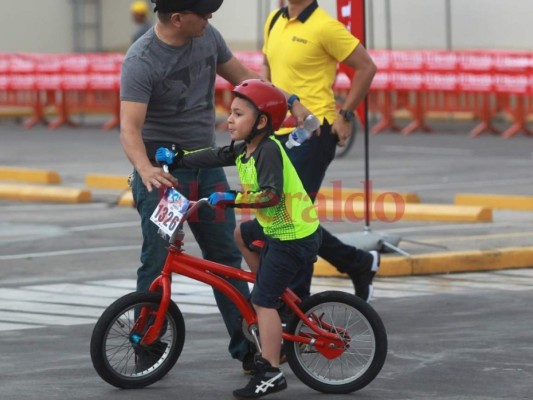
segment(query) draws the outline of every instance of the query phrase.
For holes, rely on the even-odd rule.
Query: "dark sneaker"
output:
[[[274,367],[265,359],[261,357],[257,357],[256,362],[257,373],[255,374],[244,388],[235,390],[233,394],[236,399],[256,399],[272,393],[278,392],[287,388],[287,383],[282,371],[278,368]]]
[[[164,354],[169,344],[159,341],[155,341],[152,345],[146,346],[142,346],[136,349],[135,354],[135,367],[136,374],[147,370],[150,368],[160,360],[162,355]]]
[[[355,287],[356,295],[362,299],[367,302],[371,300],[373,293],[373,286],[372,282],[375,275],[380,265],[380,254],[376,251],[370,251],[373,257],[373,262],[371,268],[363,273],[356,275],[351,277]]]
[[[255,375],[256,371],[255,361],[255,357],[254,353],[248,352],[245,356],[242,362],[243,374],[248,375]]]

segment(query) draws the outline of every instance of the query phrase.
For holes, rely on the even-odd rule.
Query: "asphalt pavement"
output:
[[[128,398],[230,399],[232,390],[246,383],[238,362],[228,359],[226,333],[208,288],[202,286],[194,296],[177,299],[185,314],[187,334],[183,355],[167,377],[147,389],[132,391],[118,390],[101,381],[92,368],[89,355],[89,340],[94,323],[107,304],[134,288],[135,270],[138,265],[140,234],[135,210],[117,205],[122,190],[92,190],[91,202],[71,204],[0,200],[0,284],[0,376],[2,399],[81,399]],[[371,221],[372,231],[401,235],[400,247],[417,257],[446,253],[455,255],[450,264],[465,262],[461,252],[492,252],[478,272],[435,275],[378,276],[375,283],[376,295],[371,304],[382,317],[389,335],[389,352],[385,366],[373,383],[356,393],[334,398],[367,399],[528,399],[533,397],[533,348],[531,344],[533,287],[533,260],[528,253],[533,235],[533,211],[492,208],[492,222],[458,222],[425,220]],[[438,126],[435,133],[404,136],[388,132],[371,137],[371,178],[374,189],[418,194],[422,204],[452,205],[458,193],[533,196],[533,149],[531,138],[517,136],[509,141],[493,135],[469,139],[467,124]],[[98,124],[54,130],[39,127],[26,131],[14,122],[1,122],[0,127],[0,166],[52,170],[61,175],[60,187],[84,189],[86,174],[128,175],[131,168],[120,147],[117,131],[101,132]],[[355,148],[344,158],[333,162],[324,184],[341,181],[344,188],[363,188],[363,137],[358,136]],[[290,388],[269,398],[286,399],[298,396],[313,399],[331,398],[303,386],[285,365]],[[334,289],[352,291],[349,280],[329,277],[314,279],[313,292]],[[344,236],[363,231],[363,223],[340,221],[325,223],[332,232]],[[509,248],[520,249],[511,255],[521,268],[497,267]],[[187,252],[198,255],[199,249],[189,234],[186,239]],[[230,182],[237,184],[235,171],[228,169]],[[384,253],[384,261],[400,256]],[[221,132],[220,143],[228,140]]]

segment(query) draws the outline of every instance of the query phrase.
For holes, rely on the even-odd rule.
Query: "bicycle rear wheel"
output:
[[[153,384],[167,374],[174,365],[181,354],[185,338],[185,327],[183,317],[177,305],[171,301],[167,311],[164,326],[160,335],[156,341],[150,345],[141,345],[142,338],[153,323],[161,301],[161,294],[149,292],[141,293],[135,292],[124,296],[113,303],[106,309],[95,325],[91,339],[90,352],[94,368],[103,380],[116,387],[127,389],[141,388]],[[148,313],[147,323],[142,327],[134,328],[137,316],[142,310]]]
[[[344,292],[334,291],[326,291],[312,296],[305,300],[300,307],[307,317],[313,320],[321,327],[333,333],[337,333],[344,344],[344,352],[332,359],[325,358],[312,344],[306,345],[295,342],[285,342],[285,348],[289,365],[296,376],[306,385],[320,392],[335,394],[349,393],[359,390],[367,385],[377,376],[385,362],[387,351],[387,337],[385,328],[378,314],[366,303],[353,295]],[[294,315],[289,324],[287,331],[297,336],[316,337],[315,333],[301,320]]]

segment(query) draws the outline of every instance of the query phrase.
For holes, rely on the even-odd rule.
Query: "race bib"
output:
[[[187,212],[189,205],[189,200],[175,189],[171,187],[172,188],[167,188],[157,207],[154,211],[150,218],[150,220],[156,224],[165,234],[172,236],[184,214]]]

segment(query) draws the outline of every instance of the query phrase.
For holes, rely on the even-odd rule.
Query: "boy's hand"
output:
[[[215,206],[225,206],[229,204],[234,204],[234,202],[236,198],[236,194],[232,192],[214,192],[208,197],[208,201],[210,205]]]
[[[158,163],[164,163],[168,165],[172,165],[174,161],[175,154],[170,150],[164,147],[159,147],[161,148],[158,148],[155,154],[155,158]]]

